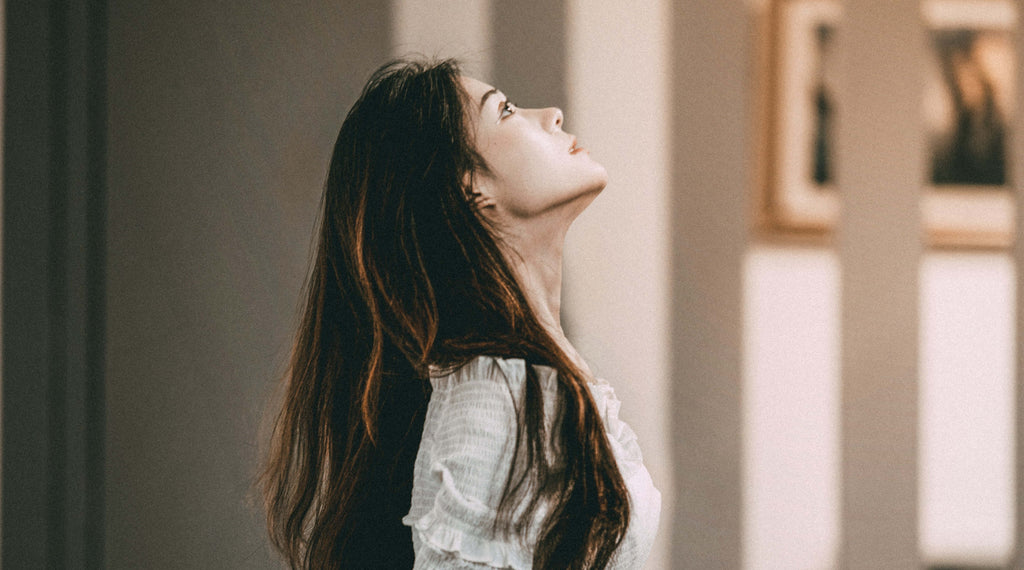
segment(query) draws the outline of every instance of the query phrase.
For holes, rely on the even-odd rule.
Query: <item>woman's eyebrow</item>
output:
[[[498,92],[497,88],[493,88],[488,91],[481,97],[480,104],[480,111],[482,112],[485,104],[488,97]]]

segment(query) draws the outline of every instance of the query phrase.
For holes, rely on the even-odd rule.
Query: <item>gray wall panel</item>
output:
[[[837,181],[843,199],[838,239],[841,267],[842,471],[841,568],[919,568],[917,520],[918,342],[918,279],[921,242],[919,203],[925,168],[921,110],[924,77],[925,37],[917,3],[885,0],[853,0],[845,4],[845,19],[838,35],[837,54],[842,78],[837,99],[843,102],[837,130]]]
[[[498,1],[492,6],[493,60],[494,83],[519,105],[525,107],[560,107],[566,115],[568,122],[567,69],[566,22],[567,10],[565,1],[523,0],[515,3],[515,10],[508,10],[506,5]]]
[[[111,2],[109,52],[109,272],[107,552],[110,568],[273,568],[259,513],[249,495],[257,457],[257,431],[266,402],[285,366],[317,208],[331,148],[341,121],[371,71],[388,57],[390,48],[389,3],[369,0],[352,2]]]
[[[743,263],[748,237],[748,195],[751,174],[744,142],[749,135],[748,97],[750,33],[747,4],[740,0],[691,0],[675,6],[673,50],[673,154],[672,209],[674,225],[672,268],[673,295],[672,354],[676,489],[672,563],[678,568],[740,568],[742,561],[742,290]]]

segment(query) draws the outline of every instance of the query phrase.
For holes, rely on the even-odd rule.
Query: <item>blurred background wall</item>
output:
[[[393,55],[459,56],[470,73],[495,84],[522,106],[558,105],[567,113],[565,125],[608,169],[612,182],[572,229],[566,251],[564,326],[597,373],[614,384],[664,500],[660,534],[648,568],[911,568],[946,565],[1006,567],[1018,541],[1015,442],[1017,271],[1010,251],[938,251],[921,248],[916,191],[923,183],[917,66],[925,53],[916,2],[849,0],[844,9],[855,30],[838,40],[849,106],[840,127],[843,215],[834,241],[809,245],[769,241],[751,230],[757,184],[763,25],[769,2],[733,0],[550,1],[416,0],[277,3],[95,0],[36,6],[6,2],[3,320],[3,562],[12,568],[42,565],[124,568],[276,568],[251,489],[264,419],[288,355],[323,179],[336,131],[371,70]]]
[[[107,398],[106,553],[110,568],[251,568],[272,566],[252,490],[261,417],[287,359],[312,237],[314,217],[337,128],[370,71],[388,56],[392,34],[390,6],[382,2],[257,3],[109,1],[108,109],[109,115]]]

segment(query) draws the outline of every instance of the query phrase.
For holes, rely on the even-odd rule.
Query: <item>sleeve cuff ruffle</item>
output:
[[[418,518],[408,515],[403,519],[403,523],[412,527],[423,545],[433,550],[462,560],[495,568],[510,568],[516,570],[529,570],[532,566],[532,559],[523,547],[490,536],[495,512],[478,501],[464,497],[453,485],[451,475],[444,467],[435,464],[432,470],[440,474],[442,481],[441,487],[430,510]]]
[[[591,392],[596,406],[602,418],[609,441],[616,453],[618,463],[624,478],[643,468],[642,454],[635,433],[630,426],[618,417],[621,405],[611,385],[603,379],[598,379],[596,383],[590,384]]]
[[[464,561],[487,565],[487,567],[520,570],[529,570],[533,561],[527,560],[522,550],[507,544],[457,530],[447,523],[444,515],[432,510],[412,524],[413,531],[417,533],[423,545],[435,551],[454,556]]]

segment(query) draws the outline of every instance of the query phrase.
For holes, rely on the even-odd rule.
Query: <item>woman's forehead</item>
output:
[[[486,93],[494,88],[490,85],[472,77],[466,76],[461,76],[461,82],[463,87],[471,99],[479,103],[481,99]]]

